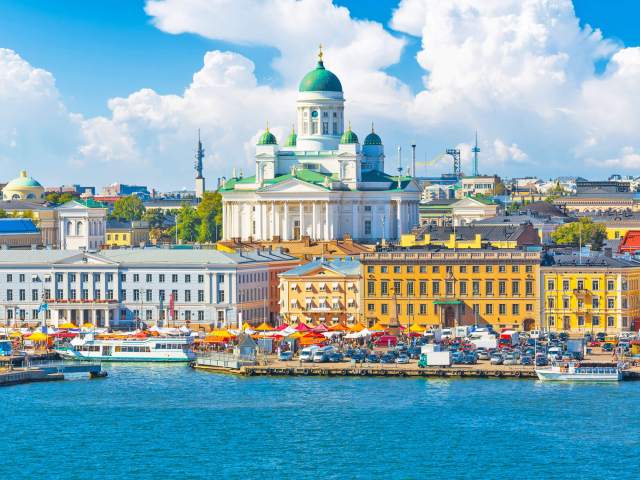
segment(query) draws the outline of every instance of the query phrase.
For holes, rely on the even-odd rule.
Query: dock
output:
[[[92,378],[101,378],[106,376],[107,374],[102,368],[100,364],[86,363],[71,363],[56,362],[41,364],[35,367],[27,368],[23,368],[12,370],[0,371],[0,386],[7,386],[30,383],[39,382],[60,381],[65,379],[65,374],[86,373]]]

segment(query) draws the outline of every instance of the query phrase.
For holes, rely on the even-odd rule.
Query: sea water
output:
[[[0,478],[53,479],[198,479],[213,478],[236,479],[404,479],[449,478],[499,479],[524,478],[630,478],[640,472],[640,382],[622,382],[618,384],[569,384],[507,379],[431,379],[280,377],[243,377],[194,371],[182,365],[107,364],[108,378],[93,380],[84,378],[61,382],[22,385],[0,389]]]

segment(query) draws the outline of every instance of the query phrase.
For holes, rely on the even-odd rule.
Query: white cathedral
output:
[[[314,240],[327,240],[343,238],[347,234],[359,241],[372,242],[382,239],[398,239],[418,224],[418,209],[420,190],[417,181],[411,177],[384,173],[384,150],[380,136],[372,130],[366,137],[362,146],[350,126],[344,130],[344,98],[341,83],[337,76],[325,68],[321,50],[316,68],[305,75],[300,84],[297,102],[297,133],[293,130],[283,146],[279,145],[274,135],[268,129],[261,136],[256,147],[254,176],[246,177],[236,175],[225,181],[220,190],[223,204],[223,231],[225,240],[234,239],[267,241],[276,239],[295,240],[307,235]]]

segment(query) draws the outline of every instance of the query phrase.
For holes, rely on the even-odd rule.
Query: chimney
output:
[[[353,244],[353,240],[350,234],[346,233],[345,233],[343,237],[343,242],[347,245],[351,245]]]
[[[310,247],[311,243],[310,236],[308,235],[303,235],[302,238],[302,240],[304,247]]]

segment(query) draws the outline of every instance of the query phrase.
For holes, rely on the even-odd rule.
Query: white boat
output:
[[[152,337],[141,339],[96,339],[91,334],[73,339],[69,347],[54,348],[56,352],[65,359],[78,360],[124,362],[188,362],[195,359],[195,355],[191,348],[192,340],[189,336],[173,337]]]
[[[550,367],[540,367],[535,370],[539,379],[543,381],[575,381],[598,382],[616,382],[622,380],[622,370],[617,366],[608,367],[590,366],[582,366],[577,362],[554,362]]]

